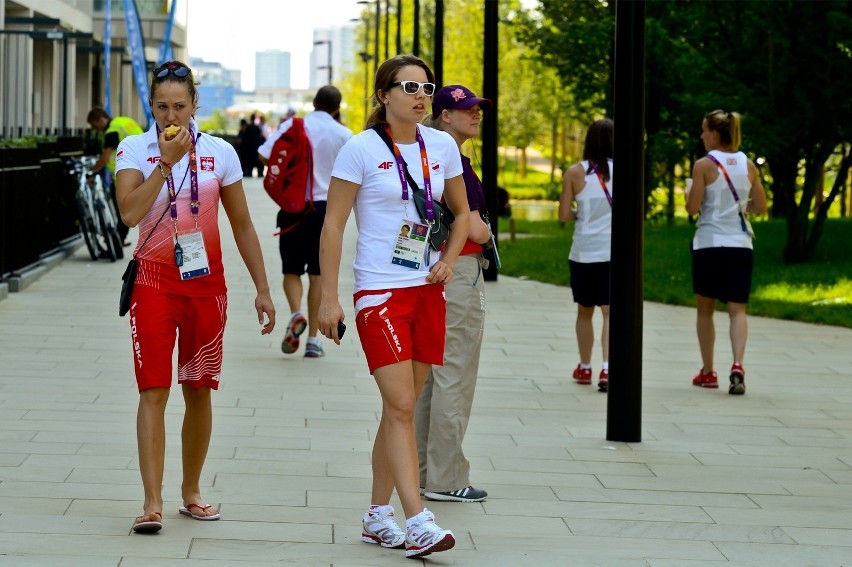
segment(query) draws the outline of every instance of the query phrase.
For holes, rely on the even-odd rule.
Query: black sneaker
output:
[[[734,363],[731,369],[729,379],[730,379],[729,394],[734,395],[741,395],[745,394],[746,388],[744,381],[745,372],[743,366],[739,363]]]
[[[440,492],[424,491],[423,496],[430,500],[452,502],[479,502],[484,501],[487,497],[487,491],[475,488],[471,485],[451,492]]]

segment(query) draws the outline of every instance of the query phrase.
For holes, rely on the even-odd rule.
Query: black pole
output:
[[[385,0],[385,24],[384,45],[385,59],[388,59],[390,57],[389,50],[389,31],[390,9],[390,0]]]
[[[413,29],[413,45],[412,52],[415,56],[419,56],[420,50],[420,24],[419,20],[420,12],[420,0],[414,0]]]
[[[374,78],[377,73],[379,62],[380,55],[379,52],[379,42],[380,20],[381,0],[376,0],[375,26],[374,47],[374,51],[375,57],[373,70],[374,72],[373,74]]]
[[[492,232],[496,241],[498,234],[498,212],[497,169],[498,125],[498,81],[499,51],[498,47],[499,29],[499,0],[484,0],[483,57],[483,83],[482,96],[492,101],[493,107],[483,112],[482,133],[482,156],[481,161],[483,185],[485,189]],[[485,281],[497,281],[497,267],[492,264],[484,272]]]
[[[614,117],[615,131],[614,162],[621,188],[614,193],[612,227],[610,325],[610,375],[607,404],[607,441],[641,442],[643,296],[644,146],[644,118],[645,0],[616,0],[614,92]]]
[[[370,20],[367,16],[366,16],[364,19],[366,26],[364,41],[364,50],[361,54],[362,60],[364,64],[364,87],[365,91],[364,104],[364,121],[365,125],[369,115],[370,102],[371,96],[370,92],[369,71],[369,62],[371,57],[369,53]]]
[[[434,47],[434,56],[433,69],[435,77],[435,83],[440,88],[443,84],[443,51],[444,29],[444,0],[435,0],[435,24]]]
[[[396,20],[397,24],[396,31],[396,47],[397,55],[402,54],[402,37],[401,33],[402,11],[402,0],[397,0],[397,16]]]

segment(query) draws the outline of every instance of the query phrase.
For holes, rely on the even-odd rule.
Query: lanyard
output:
[[[740,200],[732,182],[726,169],[717,158],[708,152],[707,157],[714,162],[721,171],[738,206],[738,214],[740,218],[741,229],[748,234],[748,231],[743,213],[739,206],[739,202]]]
[[[197,162],[196,143],[197,137],[191,133],[193,140],[189,154],[189,163],[190,185],[191,198],[190,207],[194,221],[196,231],[198,227],[198,218],[200,205],[197,166]],[[170,204],[170,214],[176,235],[178,231],[178,216],[176,202],[176,192],[172,173],[171,171],[166,181],[168,189]]]
[[[609,203],[610,207],[612,207],[612,198],[609,192],[605,181],[596,163],[590,160],[590,163],[594,171],[597,176],[602,187],[606,197]]]
[[[426,194],[425,204],[427,221],[431,224],[434,220],[435,216],[432,198],[431,180],[425,144],[418,127],[416,131],[416,138],[419,145],[424,184],[424,190]],[[408,183],[406,179],[406,166],[399,149],[393,141],[389,125],[385,129],[392,142],[393,150],[402,189],[402,201],[407,204],[409,199],[408,192]]]

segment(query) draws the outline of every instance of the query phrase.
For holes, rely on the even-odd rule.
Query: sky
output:
[[[242,86],[244,90],[254,90],[255,76],[255,52],[271,49],[291,52],[291,87],[305,89],[309,88],[310,54],[313,48],[313,29],[349,24],[350,19],[360,17],[362,7],[353,0],[184,0],[187,8],[187,28],[189,55],[210,62],[218,62],[227,68],[241,69],[242,73]]]

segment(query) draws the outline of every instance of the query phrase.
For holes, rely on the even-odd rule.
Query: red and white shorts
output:
[[[443,362],[446,328],[446,304],[443,292],[445,287],[441,284],[427,284],[414,287],[379,290],[365,290],[357,292],[354,296],[357,329],[362,347],[371,373],[378,368],[406,360],[411,360],[441,366]]]
[[[172,384],[172,366],[175,341],[178,347],[178,384],[190,384],[194,388],[208,387],[218,389],[222,365],[223,337],[226,320],[227,298],[225,294],[205,297],[194,297],[175,294],[144,285],[137,284],[134,288],[129,316],[135,372],[139,391],[155,387],[170,388]]]

